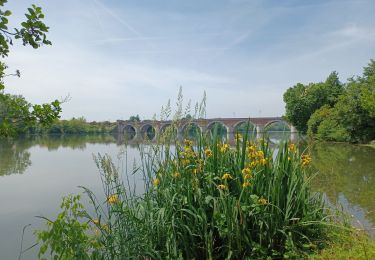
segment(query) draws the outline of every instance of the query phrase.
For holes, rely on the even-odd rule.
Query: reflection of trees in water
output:
[[[87,143],[95,143],[106,144],[113,143],[117,140],[113,136],[107,135],[76,135],[68,136],[45,136],[22,138],[11,140],[0,140],[0,176],[15,174],[22,174],[31,164],[29,149],[34,146],[46,147],[49,151],[56,150],[62,147],[74,149],[85,149]]]
[[[27,168],[27,167],[31,165],[30,154],[27,150],[29,147],[22,142],[16,141],[4,140],[0,140],[0,176],[8,175],[13,174],[22,174]]]
[[[317,144],[312,147],[313,161],[312,165],[315,171],[319,172],[313,182],[314,189],[325,193],[331,202],[339,201],[339,197],[344,195],[351,207],[357,206],[363,209],[366,213],[366,218],[375,224],[375,149],[367,147],[344,144],[336,144],[331,143],[327,144]]]
[[[270,141],[271,143],[275,144],[279,144],[280,142],[284,142],[289,140],[290,138],[290,132],[286,131],[268,131],[264,133],[264,137]]]
[[[67,148],[83,150],[85,149],[87,144],[96,144],[94,143],[107,144],[113,143],[117,140],[113,136],[109,135],[59,135],[53,136],[44,136],[33,138],[33,145],[38,145],[42,147],[46,147],[50,151],[56,150],[62,147]]]

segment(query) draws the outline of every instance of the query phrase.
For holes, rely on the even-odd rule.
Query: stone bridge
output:
[[[234,134],[237,133],[238,128],[247,124],[250,123],[250,130],[256,134],[259,139],[262,136],[266,128],[277,122],[283,122],[288,127],[287,131],[290,131],[291,135],[291,139],[295,139],[292,137],[298,133],[295,127],[291,125],[280,117],[264,117],[260,118],[222,118],[200,119],[184,119],[176,121],[167,121],[149,120],[139,121],[141,122],[126,120],[117,120],[117,133],[120,135],[128,134],[132,137],[130,139],[145,137],[145,134],[152,133],[151,138],[148,139],[153,139],[159,134],[165,132],[166,129],[173,126],[178,136],[181,137],[186,134],[189,127],[193,127],[203,133],[206,133],[213,130],[217,125],[221,125],[221,129],[224,129],[228,139],[234,138]]]

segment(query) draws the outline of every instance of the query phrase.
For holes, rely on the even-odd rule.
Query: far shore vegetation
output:
[[[352,77],[345,83],[340,82],[337,72],[332,72],[324,82],[312,83],[305,85],[300,83],[288,89],[284,94],[284,100],[286,104],[286,114],[285,118],[295,126],[298,131],[311,137],[317,140],[358,143],[368,143],[375,139],[375,61],[371,60],[369,64],[363,70],[362,76]]]

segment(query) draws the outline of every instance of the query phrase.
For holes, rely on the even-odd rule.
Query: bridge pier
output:
[[[157,126],[153,126],[154,130],[154,138],[151,140],[157,140],[158,136],[159,138],[160,132],[160,128]]]
[[[290,125],[290,142],[295,143],[298,141],[298,130],[292,125]]]
[[[231,126],[227,126],[227,140],[234,140],[235,138],[235,133],[236,135],[235,131],[235,127]]]
[[[205,135],[207,131],[207,126],[204,124],[201,123],[197,124],[203,136],[204,135]]]
[[[256,139],[262,139],[264,136],[264,125],[257,124],[256,127]]]

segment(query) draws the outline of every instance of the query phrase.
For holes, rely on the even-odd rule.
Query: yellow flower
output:
[[[248,148],[248,152],[255,152],[256,151],[256,147],[254,145],[250,145]]]
[[[264,155],[263,151],[259,150],[257,153],[257,155],[258,157],[263,158],[264,156]]]
[[[225,173],[225,175],[224,173],[221,179],[224,180],[233,179],[231,175],[229,173]]]
[[[268,202],[266,199],[262,198],[261,197],[258,201],[258,203],[262,205],[266,205]]]
[[[289,143],[288,150],[291,152],[295,152],[296,150],[296,145],[292,143],[290,145]]]
[[[301,160],[302,158],[302,165],[304,166],[308,166],[312,160],[311,156],[307,154],[303,155],[302,154]]]
[[[290,155],[289,157],[288,155],[288,161],[292,160],[291,159]]]
[[[260,158],[259,164],[264,165],[266,165],[267,161],[266,159],[262,158],[261,160]]]
[[[243,189],[244,188],[251,186],[251,183],[249,182],[244,182],[242,185]]]
[[[95,225],[99,225],[99,223],[100,223],[98,219],[93,219],[92,221]]]
[[[224,190],[227,188],[225,185],[221,184],[217,186],[219,188],[217,189]]]
[[[184,142],[185,145],[188,146],[192,146],[193,142],[191,140],[187,139],[185,139]]]
[[[244,179],[247,180],[252,178],[252,174],[250,173],[251,174],[246,174],[244,175]]]
[[[257,166],[257,162],[256,161],[252,161],[250,164],[250,168],[255,168]]]
[[[119,203],[120,200],[119,199],[117,194],[114,194],[112,195],[107,198],[107,202],[110,204],[115,204]]]
[[[206,158],[207,156],[208,158],[212,156],[212,152],[208,147],[205,151]]]
[[[175,172],[173,176],[176,178],[180,177],[182,175],[178,172]]]
[[[196,161],[196,167],[193,171],[194,175],[195,174],[199,173],[203,171],[203,160],[200,159]]]
[[[224,153],[228,151],[230,147],[229,148],[229,144],[225,144],[227,143],[223,144],[222,144],[220,148],[220,150],[223,154]]]
[[[188,159],[183,159],[182,158],[181,163],[183,166],[187,166],[190,162],[190,160]]]
[[[157,178],[156,177],[153,181],[153,185],[156,186],[158,186],[160,184],[160,180]]]
[[[242,172],[244,175],[251,174],[251,169],[247,167],[243,169]]]
[[[201,170],[202,170],[204,165],[204,161],[202,159],[198,159],[196,162],[197,164],[197,168]]]

